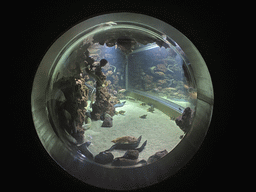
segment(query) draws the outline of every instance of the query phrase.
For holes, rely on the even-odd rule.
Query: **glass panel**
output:
[[[181,140],[189,129],[196,106],[197,93],[192,74],[189,68],[189,62],[180,47],[168,37],[151,28],[134,23],[118,23],[108,22],[87,30],[70,41],[63,49],[56,60],[49,75],[51,78],[48,85],[47,100],[47,107],[52,124],[56,133],[70,149],[79,151],[81,156],[92,161],[109,166],[140,166],[150,164],[165,156],[168,152],[172,151]],[[181,122],[181,116],[185,109],[189,119],[188,123]]]

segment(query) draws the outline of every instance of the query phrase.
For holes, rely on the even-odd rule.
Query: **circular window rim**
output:
[[[67,31],[53,43],[43,58],[39,66],[34,79],[31,97],[31,104],[32,114],[36,131],[41,142],[48,153],[55,161],[59,165],[70,174],[86,183],[97,187],[109,189],[117,189],[126,190],[135,189],[148,186],[159,182],[174,174],[188,162],[197,151],[203,141],[208,130],[212,114],[214,97],[213,96],[213,88],[211,78],[205,62],[198,50],[188,38],[172,26],[162,21],[147,15],[123,12],[124,13],[113,13],[97,16],[84,21],[78,24]],[[114,168],[103,166],[102,165],[85,161],[65,147],[52,128],[51,123],[48,118],[48,112],[46,108],[46,99],[45,95],[50,72],[52,65],[62,49],[74,37],[87,29],[99,24],[109,22],[109,21],[116,22],[129,21],[143,24],[155,29],[168,36],[177,43],[186,55],[190,63],[189,67],[193,74],[197,88],[197,102],[196,111],[191,128],[175,148],[163,158],[153,163],[146,166],[136,167],[126,167]]]

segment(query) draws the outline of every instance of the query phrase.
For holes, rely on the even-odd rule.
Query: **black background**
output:
[[[213,83],[215,100],[212,121],[206,138],[199,150],[189,163],[174,176],[160,183],[137,191],[160,190],[180,191],[197,190],[217,190],[224,188],[230,175],[229,169],[230,157],[230,146],[227,134],[231,128],[232,111],[235,110],[234,103],[235,88],[237,72],[232,64],[231,59],[234,53],[231,49],[231,38],[234,32],[232,25],[236,14],[226,5],[217,1],[169,1],[165,3],[158,1],[151,3],[140,1],[129,2],[124,0],[119,2],[97,1],[76,1],[37,2],[33,5],[29,4],[18,14],[14,23],[18,23],[13,28],[17,33],[12,44],[12,49],[15,49],[15,61],[11,63],[13,77],[15,84],[15,93],[10,97],[18,103],[15,117],[16,121],[15,139],[17,146],[12,152],[15,156],[11,167],[15,168],[16,178],[26,180],[19,187],[32,190],[81,191],[94,191],[100,189],[87,185],[71,176],[58,166],[43,149],[34,129],[30,106],[30,97],[34,75],[42,58],[54,41],[66,31],[83,20],[101,14],[121,11],[140,13],[155,17],[168,23],[177,29],[190,39],[200,52],[205,60],[211,75]]]

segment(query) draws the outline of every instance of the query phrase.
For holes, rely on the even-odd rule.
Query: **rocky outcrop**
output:
[[[113,125],[113,119],[107,112],[106,115],[103,116],[105,116],[102,124],[102,127],[112,127]]]
[[[98,88],[98,90],[96,92],[96,100],[94,104],[92,104],[92,108],[93,110],[91,114],[93,120],[99,120],[101,115],[104,115],[106,113],[110,115],[110,116],[114,116],[115,112],[115,109],[113,105],[110,101],[110,99],[111,95],[108,92],[107,88],[105,87],[100,87],[102,88]]]
[[[191,127],[193,121],[194,113],[194,109],[193,111],[190,107],[186,107],[188,108],[185,108],[181,116],[177,117],[175,121],[177,125],[178,126],[186,133]]]
[[[105,66],[107,64],[107,60],[103,59],[102,59],[99,64],[100,65],[94,66],[92,68],[92,65],[87,67],[86,70],[89,76],[93,77],[96,81],[96,100],[92,106],[92,110],[93,110],[91,114],[92,119],[97,120],[99,120],[101,115],[103,115],[106,113],[110,115],[110,116],[114,116],[115,110],[112,103],[110,103],[110,98],[111,96],[108,91],[106,83],[106,77],[102,71],[101,72],[101,68]]]
[[[129,150],[124,154],[123,158],[135,160],[136,159],[138,159],[139,153],[139,151],[137,150]]]

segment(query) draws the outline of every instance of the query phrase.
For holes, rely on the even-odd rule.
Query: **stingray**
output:
[[[131,150],[133,149],[134,150],[138,150],[140,152],[143,150],[147,143],[147,140],[143,143],[141,147],[137,148],[141,140],[141,136],[142,137],[141,135],[137,140],[136,142],[132,143],[124,143],[118,142],[113,145],[110,149],[106,150],[107,151],[111,151],[115,149]]]

